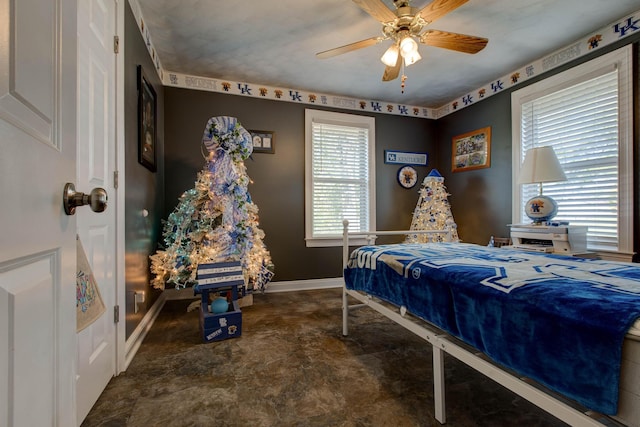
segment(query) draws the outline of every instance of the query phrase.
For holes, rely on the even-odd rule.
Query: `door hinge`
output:
[[[119,53],[119,36],[115,35],[117,36],[114,36],[114,53],[117,54]]]
[[[113,183],[114,189],[118,189],[119,181],[119,173],[116,169],[113,173],[113,178],[114,182]]]
[[[119,323],[120,318],[119,305],[115,305],[114,308],[114,323]]]

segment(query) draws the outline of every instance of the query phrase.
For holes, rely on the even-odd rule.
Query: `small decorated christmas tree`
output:
[[[248,190],[249,178],[243,161],[252,154],[253,146],[251,135],[232,117],[213,117],[206,125],[202,142],[208,152],[205,166],[198,174],[195,187],[182,194],[178,205],[165,222],[163,232],[164,248],[151,255],[151,272],[156,275],[151,284],[156,288],[164,289],[166,283],[173,283],[178,288],[196,284],[197,266],[202,263],[241,261],[247,290],[264,289],[273,275],[273,267],[270,256],[263,242],[264,233],[258,226],[258,208],[251,200]]]
[[[448,200],[448,194],[444,185],[444,179],[435,168],[424,179],[419,192],[419,199],[415,208],[411,225],[410,230],[448,230],[450,233],[450,237],[440,234],[425,234],[411,235],[407,236],[407,242],[417,243],[450,241],[454,242],[458,242],[457,226],[453,218]]]

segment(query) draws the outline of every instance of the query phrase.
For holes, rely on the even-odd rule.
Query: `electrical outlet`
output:
[[[134,292],[134,313],[136,313],[139,311],[138,306],[139,303],[144,303],[145,301],[145,293],[144,291],[140,291],[138,292]]]

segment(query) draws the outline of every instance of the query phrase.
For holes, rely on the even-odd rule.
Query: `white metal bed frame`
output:
[[[517,377],[488,361],[481,352],[471,351],[458,344],[455,338],[427,322],[406,316],[407,309],[403,306],[396,310],[389,308],[389,304],[383,303],[369,295],[356,291],[347,289],[343,280],[342,320],[343,336],[348,336],[348,320],[349,310],[368,306],[431,344],[433,350],[434,400],[436,420],[442,424],[446,424],[444,361],[444,353],[447,353],[561,420],[572,426],[596,426],[600,427],[604,425],[592,417],[606,418],[607,422],[616,425],[621,425],[607,416],[591,411],[582,412],[553,397],[530,384],[531,380]],[[343,268],[346,268],[349,257],[349,238],[364,238],[372,244],[377,236],[425,234],[440,234],[449,232],[431,230],[419,231],[415,230],[393,231],[348,232],[348,223],[346,219],[343,223]],[[349,295],[361,303],[348,305]]]

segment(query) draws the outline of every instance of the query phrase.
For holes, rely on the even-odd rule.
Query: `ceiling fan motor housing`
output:
[[[418,35],[426,23],[420,16],[417,9],[404,5],[396,10],[397,18],[393,21],[384,24],[382,31],[385,37],[393,39],[397,41],[407,36],[414,36]]]

